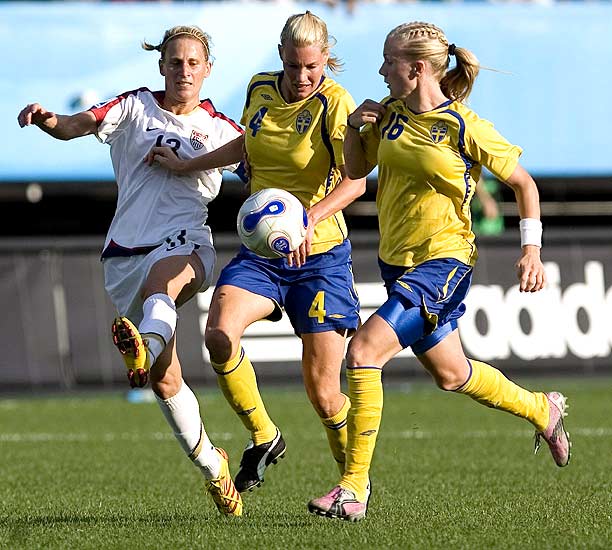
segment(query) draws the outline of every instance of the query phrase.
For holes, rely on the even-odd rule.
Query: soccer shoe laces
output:
[[[227,510],[225,513],[233,514],[240,504],[242,499],[236,491],[236,496],[232,495],[231,486],[229,488],[223,485],[227,485],[226,480],[227,476],[224,475],[220,477],[213,479],[207,481],[207,488],[213,499],[217,505]]]
[[[243,507],[241,497],[235,486],[230,474],[227,454],[222,448],[216,448],[217,451],[221,457],[221,466],[219,476],[206,481],[206,489],[220,512],[226,515],[241,516]]]

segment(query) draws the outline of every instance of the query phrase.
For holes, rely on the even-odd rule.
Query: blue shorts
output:
[[[354,331],[359,325],[359,301],[353,279],[350,241],[346,240],[325,253],[309,256],[302,267],[289,267],[286,258],[270,259],[261,258],[242,246],[239,252],[221,272],[216,286],[232,285],[271,299],[277,306],[268,319],[274,321],[280,320],[284,308],[297,335],[338,330]]]
[[[419,355],[430,349],[450,333],[457,328],[457,320],[465,311],[464,300],[471,285],[472,267],[453,259],[438,259],[428,261],[411,268],[389,265],[379,260],[379,264],[389,299],[375,312],[380,316],[394,329],[403,347],[411,347],[415,354]],[[415,308],[418,308],[419,315],[415,316]]]

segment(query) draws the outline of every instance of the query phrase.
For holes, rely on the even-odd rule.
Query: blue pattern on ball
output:
[[[242,226],[245,232],[249,233],[253,232],[262,219],[269,216],[280,216],[285,212],[286,208],[285,204],[280,200],[273,200],[266,204],[259,210],[253,212],[244,217],[242,221]]]

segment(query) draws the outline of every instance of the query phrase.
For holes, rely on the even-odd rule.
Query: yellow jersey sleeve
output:
[[[465,141],[465,147],[467,155],[478,164],[490,170],[493,175],[502,181],[506,181],[511,175],[517,166],[522,150],[519,146],[510,144],[494,127],[490,121],[478,117],[475,113],[468,111],[464,116],[466,122]]]
[[[341,96],[333,97],[330,103],[327,119],[327,124],[330,130],[330,137],[334,154],[334,161],[337,167],[345,165],[343,149],[346,126],[348,115],[355,110],[356,106],[352,97],[348,93]]]

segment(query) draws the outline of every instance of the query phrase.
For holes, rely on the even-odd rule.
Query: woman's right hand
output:
[[[368,123],[376,123],[380,121],[384,115],[386,107],[380,103],[370,99],[366,99],[362,104],[358,106],[356,110],[348,116],[347,124],[354,129],[362,126]]]
[[[39,104],[34,102],[33,104],[29,104],[23,109],[21,111],[18,116],[18,122],[20,127],[24,127],[33,124],[37,126],[44,126],[46,122],[55,117],[56,117],[55,113],[48,111]]]
[[[150,166],[156,163],[165,168],[173,172],[180,173],[184,173],[188,172],[186,161],[179,158],[172,148],[166,146],[162,147],[152,147],[143,161]]]

